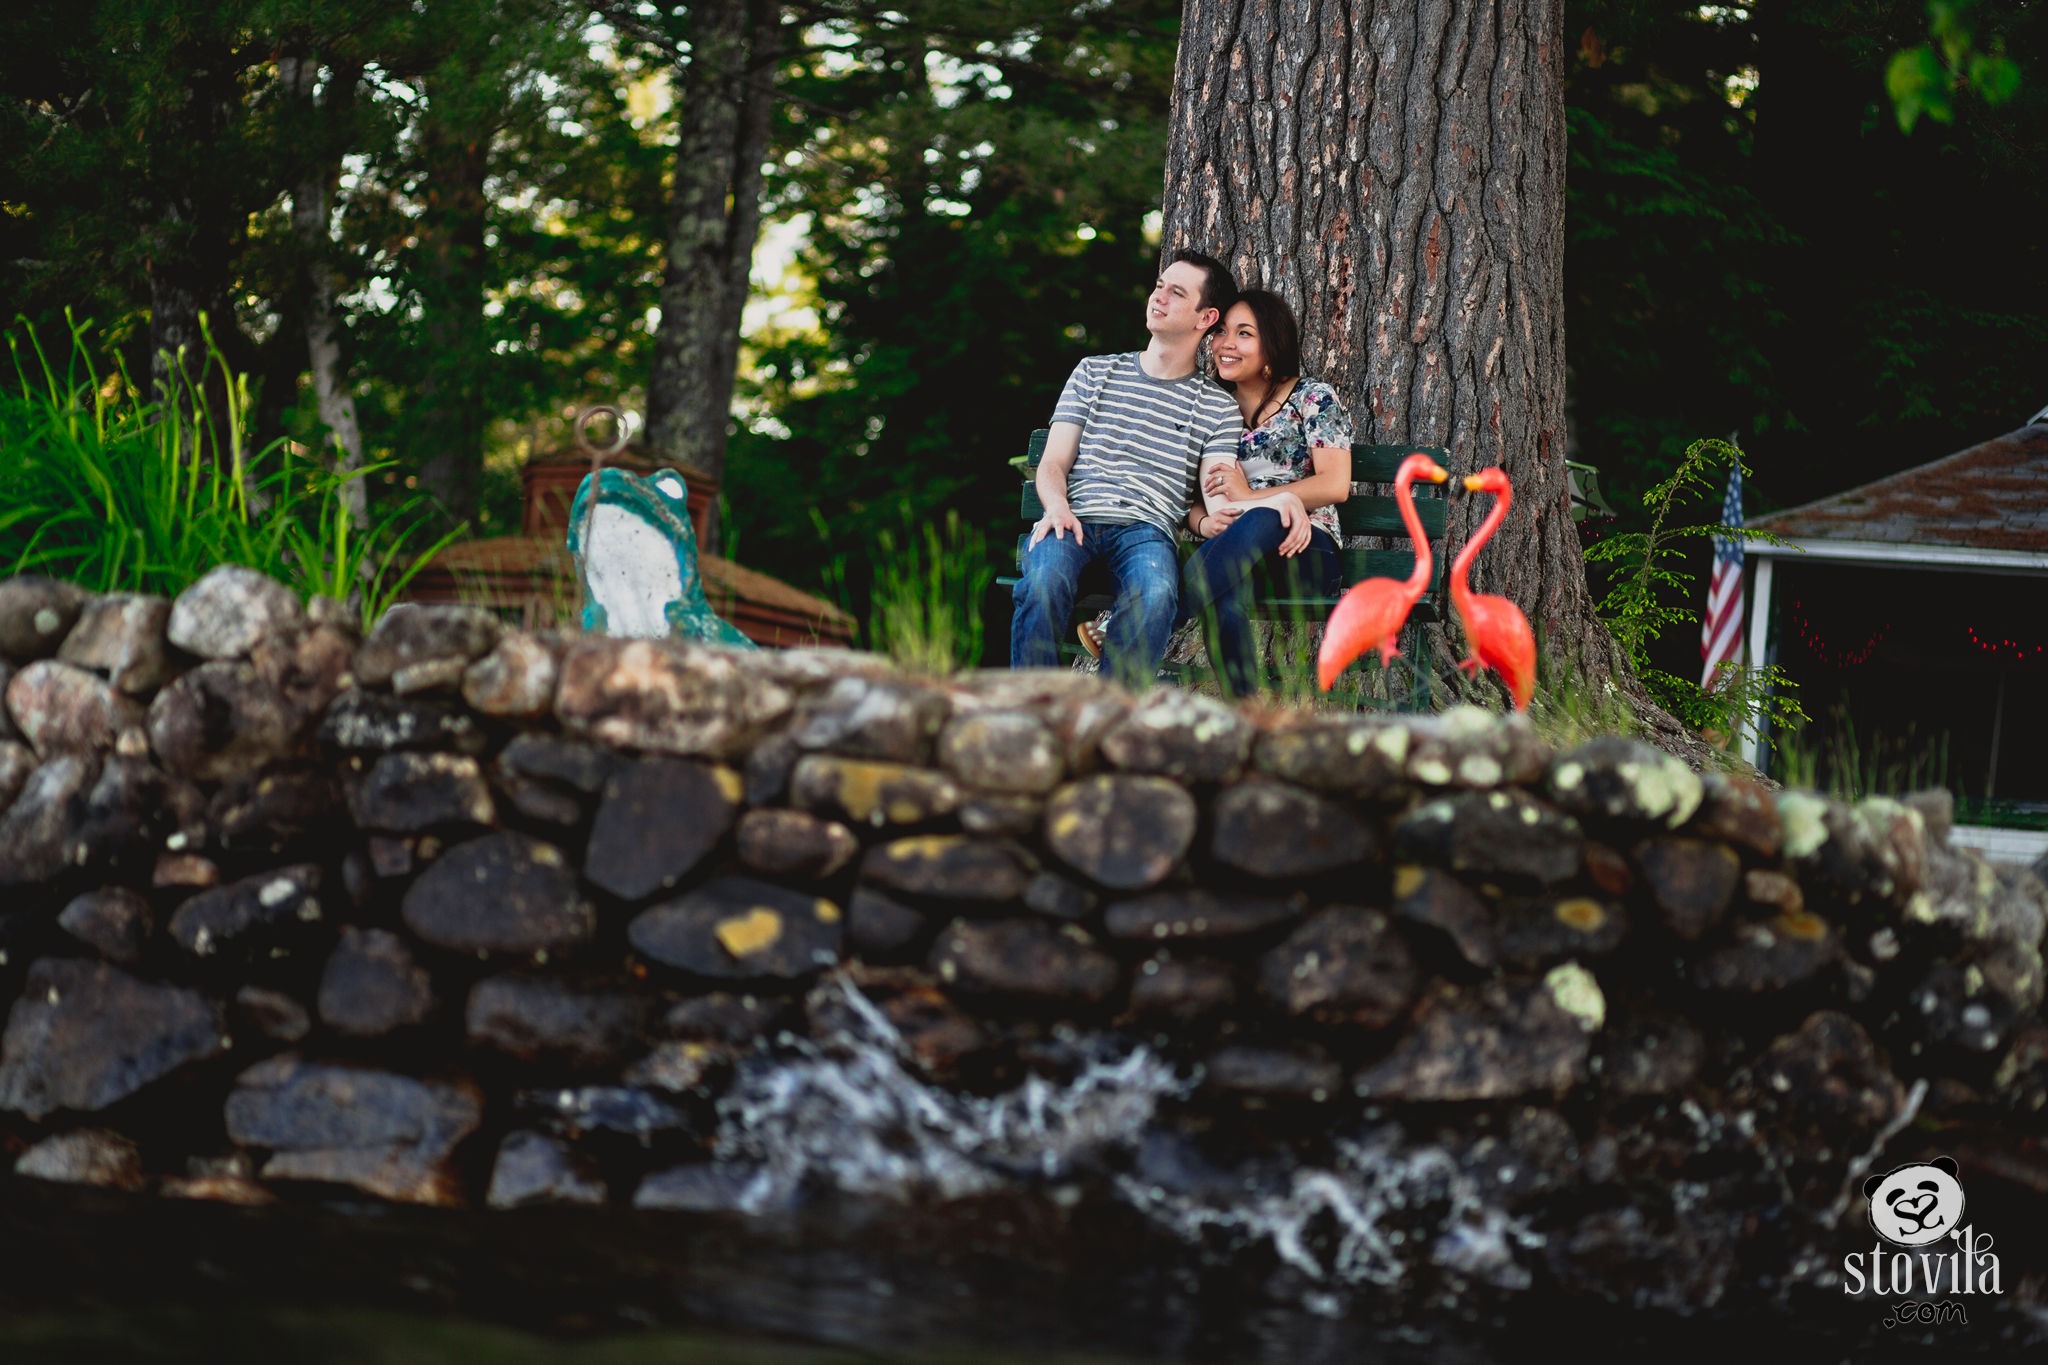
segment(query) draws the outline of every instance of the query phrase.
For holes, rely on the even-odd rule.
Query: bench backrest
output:
[[[1336,508],[1345,536],[1409,538],[1393,494],[1362,495],[1355,493]],[[1402,460],[1411,453],[1423,452],[1450,469],[1448,452],[1439,446],[1369,445],[1352,448],[1352,481],[1356,484],[1391,484]],[[1415,567],[1413,549],[1357,549],[1346,547],[1341,552],[1347,586],[1372,576],[1405,579]],[[1024,455],[1010,461],[1023,475],[1019,514],[1026,523],[1036,523],[1045,513],[1035,487],[1035,474],[1049,434],[1043,427],[1030,433]],[[1412,486],[1419,520],[1434,551],[1440,551],[1446,524],[1448,486],[1420,483]],[[1443,554],[1436,552],[1431,594],[1440,590],[1444,572]]]

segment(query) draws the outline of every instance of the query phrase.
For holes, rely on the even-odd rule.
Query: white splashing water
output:
[[[1099,1039],[1084,1045],[1085,1065],[1063,1085],[1033,1075],[1017,1088],[992,1098],[955,1095],[922,1082],[905,1066],[906,1049],[899,1031],[854,985],[842,979],[831,982],[853,1023],[827,1048],[801,1042],[797,1057],[749,1061],[720,1103],[715,1160],[755,1164],[760,1172],[748,1185],[743,1205],[753,1211],[792,1198],[809,1182],[856,1194],[903,1197],[926,1194],[949,1199],[989,1192],[1027,1176],[1056,1180],[1090,1157],[1132,1145],[1144,1134],[1162,1099],[1185,1095],[1193,1084],[1148,1048]]]
[[[958,1198],[991,1192],[1032,1178],[1057,1180],[1096,1158],[1138,1147],[1163,1101],[1186,1097],[1197,1083],[1143,1045],[1099,1037],[1080,1045],[1085,1060],[1071,1081],[1058,1083],[1036,1076],[992,1099],[957,1095],[925,1084],[907,1068],[904,1041],[895,1026],[852,983],[837,978],[821,989],[837,991],[849,1024],[829,1047],[800,1041],[796,1057],[758,1058],[747,1063],[720,1104],[715,1160],[753,1168],[739,1203],[749,1213],[789,1202],[808,1184],[869,1196]],[[1190,1244],[1244,1251],[1262,1244],[1318,1285],[1330,1288],[1393,1287],[1424,1258],[1452,1274],[1514,1290],[1531,1282],[1515,1251],[1543,1244],[1526,1223],[1487,1201],[1478,1182],[1451,1154],[1437,1147],[1405,1145],[1396,1128],[1336,1141],[1333,1166],[1278,1169],[1197,1189],[1172,1189],[1127,1173],[1114,1177],[1116,1194]]]
[[[1448,1153],[1436,1147],[1404,1147],[1396,1131],[1384,1128],[1362,1139],[1338,1139],[1334,1167],[1300,1167],[1250,1183],[1227,1198],[1169,1190],[1128,1175],[1118,1177],[1119,1193],[1190,1242],[1220,1239],[1235,1248],[1264,1243],[1283,1261],[1321,1285],[1393,1287],[1406,1278],[1414,1262],[1423,1255],[1448,1271],[1506,1288],[1526,1288],[1531,1276],[1516,1260],[1513,1247],[1540,1247],[1543,1238],[1501,1209],[1486,1202],[1478,1182]],[[1419,1221],[1403,1214],[1426,1209],[1438,1230],[1430,1243],[1401,1225]]]

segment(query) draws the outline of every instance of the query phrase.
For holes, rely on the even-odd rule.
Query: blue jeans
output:
[[[1292,558],[1283,558],[1276,552],[1287,531],[1276,510],[1257,508],[1243,512],[1225,532],[1200,544],[1182,572],[1182,607],[1187,618],[1208,614],[1207,633],[1211,660],[1218,666],[1231,696],[1246,696],[1257,690],[1262,679],[1256,645],[1247,610],[1255,571],[1283,575],[1290,596],[1334,596],[1342,586],[1342,562],[1337,544],[1325,531],[1312,530],[1308,547]]]
[[[1083,569],[1099,558],[1106,561],[1115,585],[1114,611],[1103,647],[1105,671],[1137,687],[1152,681],[1164,656],[1173,625],[1179,578],[1175,545],[1167,532],[1150,524],[1083,522],[1084,541],[1077,545],[1073,537],[1047,535],[1025,553],[1021,578],[1014,590],[1011,659],[1012,667],[1059,666],[1059,647],[1071,633],[1071,618]]]

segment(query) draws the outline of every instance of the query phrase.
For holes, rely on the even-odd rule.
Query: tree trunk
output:
[[[667,223],[667,253],[647,401],[648,443],[655,459],[719,482],[725,467],[728,421],[753,249],[758,235],[762,173],[772,107],[774,67],[780,48],[781,6],[778,0],[711,0],[691,8],[691,61],[679,74],[676,107],[680,130]],[[716,547],[716,527],[707,527],[706,548]]]
[[[1566,671],[1595,697],[1612,681],[1649,712],[1657,739],[1686,747],[1688,731],[1650,705],[1594,611],[1569,502],[1565,449],[1563,0],[1285,0],[1188,0],[1180,39],[1166,169],[1164,250],[1193,246],[1222,258],[1241,279],[1282,293],[1299,311],[1307,372],[1331,383],[1348,402],[1357,442],[1447,446],[1455,476],[1499,464],[1516,489],[1512,514],[1474,567],[1474,587],[1513,598],[1530,618],[1551,675]],[[1450,690],[1463,639],[1454,626],[1429,629],[1433,663]],[[1491,500],[1454,498],[1446,552],[1461,548]]]
[[[219,453],[224,459],[228,441],[228,380],[208,368],[207,331],[235,373],[245,368],[248,359],[233,312],[233,266],[244,230],[236,206],[215,182],[173,172],[146,186],[143,193],[157,198],[156,221],[146,230],[150,312],[150,373],[155,397],[177,408],[188,423],[202,404],[210,413]],[[181,51],[187,62],[187,91],[169,116],[169,136],[191,147],[219,147],[240,106],[240,68],[231,52],[197,42]]]
[[[342,329],[334,311],[334,278],[330,260],[332,188],[341,167],[338,154],[311,158],[292,193],[292,223],[301,261],[305,344],[320,417],[334,444],[330,454],[336,472],[345,477],[363,467],[361,431],[342,356]],[[279,80],[295,99],[305,102],[308,126],[327,128],[333,116],[351,103],[360,69],[336,68],[326,98],[314,109],[318,62],[293,55],[279,61]],[[355,527],[364,528],[367,520],[367,491],[361,478],[350,478],[341,491],[343,502]]]
[[[486,171],[495,110],[478,107],[488,101],[479,83],[452,72],[425,82],[427,110],[419,129],[425,180],[419,234],[418,286],[421,302],[423,343],[418,446],[426,455],[420,474],[421,485],[453,519],[470,519],[477,510],[486,416],[482,409],[482,368],[486,361],[484,334]]]

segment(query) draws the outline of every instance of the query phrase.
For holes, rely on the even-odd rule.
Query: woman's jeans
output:
[[[1097,557],[1106,560],[1116,586],[1114,609],[1103,648],[1104,671],[1134,687],[1151,683],[1165,654],[1175,618],[1179,566],[1173,540],[1166,531],[1148,524],[1082,522],[1085,540],[1078,545],[1073,537],[1048,535],[1025,553],[1021,577],[1014,589],[1011,653],[1012,667],[1058,667],[1060,645],[1071,636],[1071,617],[1082,572]]]
[[[1309,546],[1296,556],[1284,559],[1276,552],[1287,531],[1277,510],[1257,508],[1243,512],[1225,532],[1200,544],[1182,571],[1181,609],[1184,620],[1207,614],[1210,658],[1219,667],[1230,696],[1246,696],[1256,691],[1262,681],[1256,644],[1248,614],[1255,573],[1279,578],[1291,596],[1335,596],[1342,588],[1342,563],[1337,543],[1325,532],[1312,529]]]

